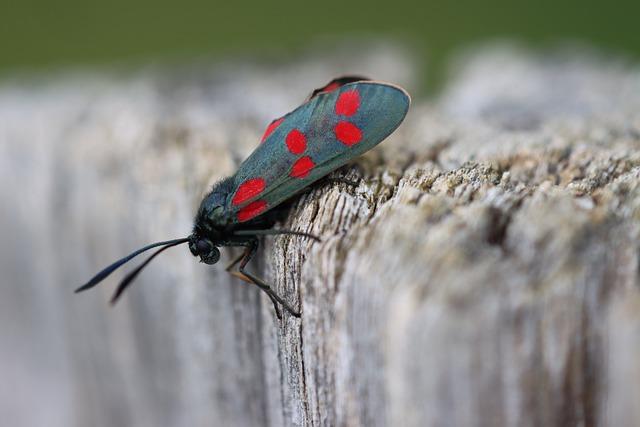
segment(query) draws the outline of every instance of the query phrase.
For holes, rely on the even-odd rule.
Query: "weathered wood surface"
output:
[[[640,73],[637,66],[588,55],[542,58],[499,48],[467,56],[440,99],[429,102],[416,98],[405,124],[381,147],[339,173],[361,180],[358,188],[325,184],[299,199],[285,226],[322,235],[322,244],[289,237],[269,238],[256,266],[291,303],[302,306],[303,318],[277,321],[268,298],[216,267],[199,265],[184,248],[173,250],[148,268],[116,309],[106,305],[115,280],[88,294],[73,296],[70,291],[104,264],[147,242],[186,235],[200,197],[213,181],[231,173],[252,148],[268,120],[296,104],[312,86],[329,78],[335,66],[411,85],[410,65],[388,53],[307,64],[286,70],[262,69],[240,72],[235,68],[103,77],[67,76],[53,82],[6,82],[0,90],[0,221],[1,247],[0,330],[2,334],[0,408],[9,425],[248,425],[342,425],[465,426],[640,425],[640,292],[638,279],[640,198]]]

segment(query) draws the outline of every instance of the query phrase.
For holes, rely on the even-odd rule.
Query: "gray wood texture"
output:
[[[231,252],[215,268],[199,264],[183,246],[165,253],[145,271],[115,309],[106,304],[120,273],[90,293],[73,295],[72,290],[106,264],[145,243],[188,235],[194,210],[213,181],[230,174],[255,145],[269,120],[293,108],[315,87],[342,71],[364,73],[414,88],[415,68],[404,56],[383,48],[365,56],[339,56],[275,68],[239,61],[227,66],[101,74],[81,73],[46,79],[6,80],[0,88],[0,268],[3,276],[0,291],[0,410],[4,425],[151,426],[491,426],[640,425],[640,291],[639,287],[640,151],[640,70],[637,65],[587,52],[538,56],[507,46],[478,49],[461,57],[443,93],[435,100],[416,97],[406,123],[378,148],[336,174],[360,181],[355,189],[341,184],[320,185],[297,201],[283,226],[320,235],[322,243],[286,236],[265,239],[259,260],[252,266],[294,304],[302,306],[302,318],[277,320],[267,297],[223,271]]]

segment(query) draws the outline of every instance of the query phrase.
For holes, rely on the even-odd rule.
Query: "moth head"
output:
[[[203,237],[195,234],[190,237],[189,244],[189,248],[191,252],[194,256],[199,256],[202,262],[210,265],[214,264],[218,262],[220,258],[220,251],[213,243],[209,238]]]

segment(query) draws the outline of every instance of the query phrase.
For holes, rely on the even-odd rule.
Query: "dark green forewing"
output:
[[[410,97],[403,89],[390,84],[370,81],[359,81],[345,84],[333,91],[316,93],[310,100],[292,112],[271,123],[260,145],[242,164],[233,178],[235,190],[229,197],[227,207],[229,216],[240,222],[247,221],[276,206],[319,179],[375,146],[392,133],[404,119],[410,104]]]

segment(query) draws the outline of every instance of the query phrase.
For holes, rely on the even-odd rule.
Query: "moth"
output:
[[[227,272],[237,266],[233,274],[255,285],[269,296],[274,306],[276,314],[281,319],[279,304],[292,316],[300,317],[300,312],[279,295],[263,280],[246,270],[247,265],[257,252],[261,236],[285,234],[307,237],[319,241],[317,236],[291,230],[274,229],[275,217],[272,213],[281,205],[333,171],[377,145],[391,134],[404,120],[410,105],[410,95],[399,86],[355,76],[339,77],[313,91],[307,101],[293,111],[272,121],[267,127],[257,148],[239,167],[235,174],[218,182],[202,201],[196,214],[192,233],[187,237],[154,243],[137,250],[103,269],[75,292],[80,292],[93,287],[109,276],[112,272],[138,255],[153,248],[161,247],[122,279],[111,300],[112,305],[147,264],[167,248],[187,243],[191,253],[207,264],[215,264],[220,260],[220,247],[242,247],[244,252],[227,266]]]

